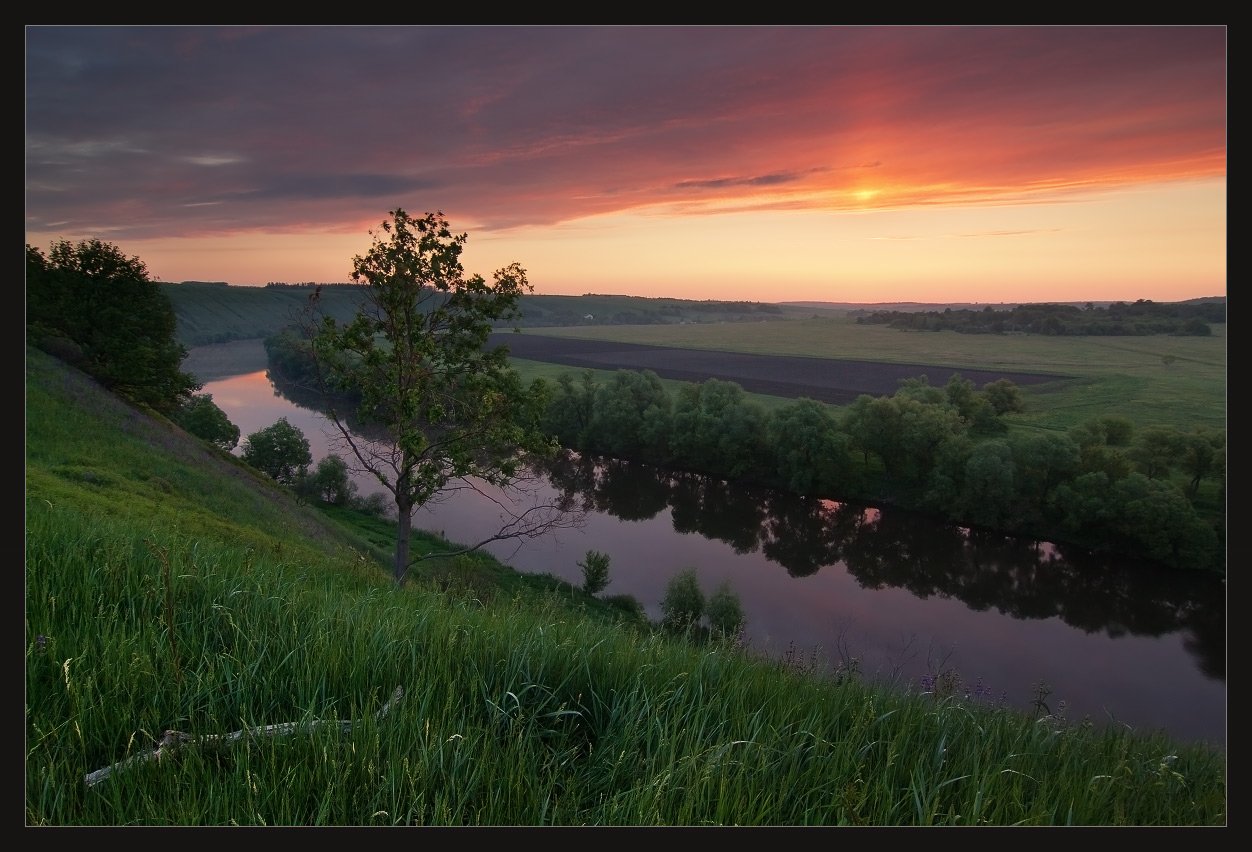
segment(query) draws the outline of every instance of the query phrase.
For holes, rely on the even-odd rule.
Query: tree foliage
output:
[[[588,435],[595,439],[595,450],[628,458],[649,457],[663,457],[668,454],[667,439],[670,428],[671,406],[669,396],[654,371],[618,370],[608,384],[598,389],[594,397],[594,411],[590,421]]]
[[[588,550],[583,560],[577,563],[581,569],[584,580],[583,589],[587,594],[595,595],[604,590],[609,582],[610,557],[606,554],[595,550]]]
[[[689,567],[681,570],[668,581],[661,604],[664,625],[672,629],[680,631],[691,629],[697,626],[705,611],[705,598],[699,584],[695,568]]]
[[[247,436],[242,447],[242,457],[249,464],[284,485],[294,485],[298,479],[304,476],[312,460],[309,442],[300,429],[289,422],[285,416],[273,424]]]
[[[1138,470],[1150,479],[1155,479],[1167,476],[1182,459],[1187,450],[1187,434],[1172,427],[1152,426],[1139,431],[1127,454]]]
[[[993,404],[987,391],[977,392],[971,380],[961,378],[958,374],[953,374],[944,388],[947,404],[956,410],[962,421],[972,431],[983,434],[1004,431],[1005,427],[999,417],[1000,413]],[[999,389],[993,393],[1004,396]],[[1008,400],[1005,396],[1003,403],[1008,405]]]
[[[1045,538],[1060,536],[1089,546],[1166,559],[1179,567],[1224,569],[1220,559],[1198,562],[1196,558],[1216,552],[1206,546],[1147,546],[1148,541],[1160,538],[1161,522],[1135,532],[1134,523],[1153,516],[1147,509],[1123,516],[1115,528],[1108,507],[1099,505],[1136,467],[1163,487],[1177,489],[1192,506],[1186,511],[1204,510],[1215,535],[1224,538],[1223,516],[1212,513],[1225,502],[1225,433],[1146,428],[1137,434],[1133,422],[1116,414],[1099,415],[1064,433],[1008,430],[1001,416],[1024,409],[1019,388],[1007,378],[985,384],[980,392],[955,373],[944,386],[932,386],[924,375],[902,381],[893,397],[862,395],[837,417],[828,406],[804,398],[764,412],[735,384],[714,379],[678,385],[669,406],[650,373],[621,371],[603,385],[587,370],[579,382],[569,373],[558,378],[545,420],[566,445],[581,452],[604,453],[657,466],[780,488],[811,497],[872,500],[922,509],[959,524]],[[676,530],[696,529],[704,516],[725,512],[704,502],[696,512],[661,489],[633,501],[647,518],[670,502]],[[737,548],[755,548],[750,518],[718,526],[743,532],[723,538]],[[1154,494],[1140,503],[1153,511],[1182,505]],[[1083,514],[1093,506],[1100,523],[1088,524]],[[612,464],[603,466],[602,482],[611,483]],[[1186,519],[1180,528],[1190,537],[1194,524]]]
[[[329,412],[350,452],[350,464],[373,477],[394,498],[398,521],[393,570],[397,584],[403,582],[411,563],[409,544],[413,511],[452,487],[515,487],[525,475],[526,455],[555,452],[556,443],[537,426],[547,401],[542,384],[525,388],[508,364],[506,347],[486,348],[487,338],[496,322],[516,317],[519,296],[531,290],[524,268],[515,262],[496,271],[491,282],[465,272],[460,258],[468,235],[453,233],[442,213],[429,213],[418,219],[397,208],[372,236],[370,250],[353,258],[352,281],[365,288],[358,313],[344,324],[318,310],[316,293],[311,300],[307,328],[319,378],[327,394],[351,394],[362,430],[350,430],[338,403]],[[497,533],[483,541],[535,535],[565,521],[558,509],[533,506],[510,514]]]
[[[26,322],[30,342],[82,369],[116,394],[170,416],[178,411],[202,385],[179,368],[188,351],[176,339],[176,316],[166,294],[149,277],[145,264],[137,257],[128,257],[114,245],[94,238],[75,243],[65,240],[53,242],[46,257],[39,248],[26,244]]]
[[[239,427],[232,423],[224,411],[214,403],[212,394],[193,394],[190,398],[174,416],[175,421],[188,432],[228,452],[237,446],[240,436]]]
[[[1012,450],[1006,442],[995,440],[988,440],[975,445],[966,463],[961,503],[963,510],[960,514],[972,523],[988,527],[996,527],[1014,518],[1016,493],[1014,462]]]
[[[675,460],[681,465],[690,469],[722,472],[730,478],[742,478],[768,468],[765,441],[766,413],[760,405],[747,399],[742,387],[736,383],[715,379],[709,379],[701,383],[683,385],[673,406],[671,447]]]
[[[955,408],[943,404],[923,401],[914,393],[903,391],[892,397],[871,397],[863,394],[849,407],[844,417],[843,426],[855,446],[878,457],[888,475],[912,482],[923,481],[934,467],[944,443],[965,433],[968,428]]]
[[[1025,407],[1020,388],[1009,379],[1001,378],[983,385],[982,391],[986,400],[994,412],[998,416],[1008,413],[1017,413],[1023,411]]]
[[[735,637],[745,624],[746,619],[740,599],[731,586],[728,580],[724,580],[709,597],[704,608],[711,627],[715,634],[729,638]]]
[[[358,489],[356,483],[351,480],[347,463],[341,456],[332,453],[322,458],[313,470],[298,478],[296,485],[297,493],[305,499],[314,500],[334,506],[344,506],[352,504]]]
[[[584,370],[576,384],[572,374],[565,372],[559,376],[545,412],[545,427],[550,430],[562,446],[588,449],[592,447],[591,423],[595,408],[596,387],[593,370]]]
[[[1180,467],[1189,478],[1188,492],[1193,495],[1197,492],[1201,481],[1215,474],[1224,482],[1225,470],[1225,453],[1226,437],[1225,430],[1214,431],[1202,429],[1198,429],[1184,436],[1182,453],[1179,462]]]
[[[1052,433],[1025,433],[1011,439],[1018,497],[1024,512],[1023,519],[1032,524],[1038,524],[1044,519],[1052,496],[1057,487],[1073,478],[1081,466],[1080,448],[1068,435]]]
[[[826,406],[812,399],[802,398],[778,409],[768,420],[766,426],[766,445],[772,450],[776,472],[781,482],[790,490],[802,494],[827,493],[850,479],[849,440],[846,434],[840,431],[835,417]]]

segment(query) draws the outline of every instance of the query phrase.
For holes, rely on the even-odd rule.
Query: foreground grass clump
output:
[[[486,559],[458,564],[472,579],[458,584],[453,564],[434,569],[397,591],[366,530],[299,504],[226,457],[126,407],[36,353],[27,361],[26,600],[26,819],[35,825],[1225,825],[1226,758],[1218,752],[1124,731],[1103,732],[933,695],[897,693],[807,676],[716,643],[695,647],[549,577],[505,586],[491,581],[506,569]],[[193,740],[145,761],[167,729]],[[89,774],[132,759],[95,784]],[[206,738],[243,733],[228,744]]]

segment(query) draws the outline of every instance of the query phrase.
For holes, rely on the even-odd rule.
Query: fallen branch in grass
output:
[[[307,722],[289,722],[243,729],[226,734],[215,734],[198,736],[167,729],[153,751],[135,756],[87,774],[84,779],[86,786],[91,787],[117,772],[137,764],[160,759],[180,746],[188,744],[214,746],[228,745],[245,738],[274,737],[287,735],[300,730],[310,730],[327,725],[339,727],[341,733],[349,733],[355,724],[353,720],[314,720]],[[404,695],[403,686],[398,686],[387,703],[377,711],[374,718],[378,722],[389,713]]]

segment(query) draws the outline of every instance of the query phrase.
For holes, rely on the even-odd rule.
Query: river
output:
[[[590,508],[582,528],[557,530],[539,539],[493,543],[485,549],[520,572],[547,573],[581,585],[580,560],[592,548],[610,555],[610,582],[603,595],[631,594],[657,620],[666,583],[682,568],[694,568],[706,596],[725,581],[739,597],[747,619],[745,638],[753,652],[824,668],[854,665],[862,677],[908,689],[932,688],[935,681],[983,703],[1002,703],[1029,713],[1048,712],[1078,722],[1163,731],[1175,738],[1227,747],[1226,594],[1224,579],[1069,552],[1049,543],[978,534],[897,510],[875,509],[748,488],[610,459],[587,459],[553,471],[544,488],[572,493]],[[285,417],[308,437],[315,461],[335,449],[326,417],[283,396],[260,368],[228,376],[209,368],[213,347],[201,347],[190,360],[212,375],[202,388],[246,436]],[[496,530],[499,515],[491,501],[470,491],[416,512],[413,524],[459,542],[478,541]],[[363,494],[378,487],[359,480]]]

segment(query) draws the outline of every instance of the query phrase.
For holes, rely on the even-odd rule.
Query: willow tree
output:
[[[544,405],[542,384],[525,387],[508,362],[506,346],[486,347],[494,323],[518,317],[520,296],[532,290],[524,270],[517,262],[496,271],[492,281],[465,273],[460,259],[467,235],[453,233],[441,212],[414,218],[397,208],[372,236],[371,249],[353,259],[352,281],[364,287],[357,314],[343,323],[318,311],[318,293],[310,299],[309,330],[311,352],[325,391],[340,401],[327,406],[356,471],[367,473],[392,495],[398,518],[393,567],[396,584],[402,584],[412,563],[431,554],[410,555],[413,511],[455,489],[475,488],[504,509],[499,528],[480,541],[453,552],[476,549],[491,541],[534,536],[571,520],[557,505],[512,506],[506,496],[528,478],[526,463],[531,456],[556,451],[556,442],[539,428]]]

